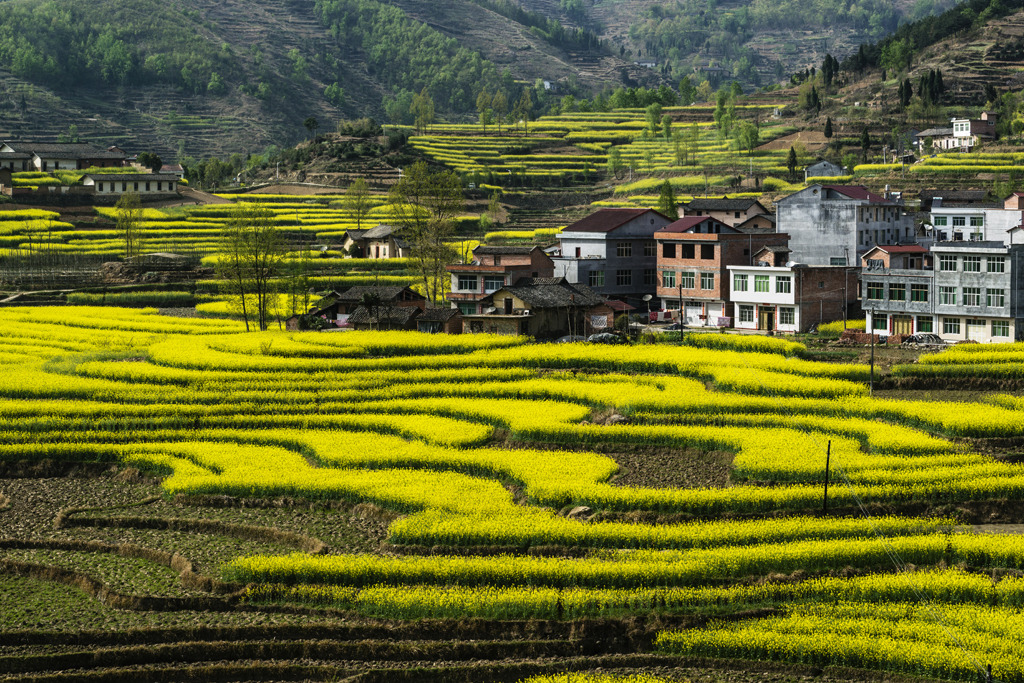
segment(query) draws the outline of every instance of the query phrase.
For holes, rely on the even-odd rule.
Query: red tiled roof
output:
[[[890,204],[891,202],[878,195],[871,192],[864,186],[850,186],[828,185],[822,185],[823,188],[837,192],[851,198],[856,199],[868,200],[873,203],[881,203]]]
[[[612,309],[616,311],[624,312],[628,311],[635,310],[635,307],[625,302],[612,299],[610,299],[603,302]]]
[[[562,232],[609,232],[638,217],[648,212],[656,212],[652,209],[604,208],[564,228]]]
[[[878,245],[876,248],[890,254],[901,253],[927,253],[928,249],[920,245]]]
[[[691,229],[695,226],[711,218],[707,216],[686,216],[659,229],[659,232],[685,232]]]

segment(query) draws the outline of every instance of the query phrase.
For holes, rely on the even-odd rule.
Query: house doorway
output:
[[[986,327],[985,320],[979,319],[966,319],[966,340],[983,341],[986,333]]]
[[[759,308],[758,327],[759,330],[772,331],[775,329],[775,308]]]
[[[905,315],[893,315],[892,320],[892,333],[895,335],[909,335],[913,334],[913,320],[911,316]]]

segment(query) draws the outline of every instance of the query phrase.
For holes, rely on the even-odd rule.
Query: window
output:
[[[643,255],[646,257],[656,257],[656,243],[652,241],[648,241],[643,243]]]
[[[691,289],[691,290],[695,288],[695,272],[680,272],[680,285],[682,289]]]
[[[643,270],[643,286],[656,286],[656,270],[652,268],[648,268]]]
[[[956,263],[956,255],[944,254],[939,257],[939,267],[940,271],[956,271],[957,268]]]
[[[484,291],[489,293],[501,289],[504,285],[504,276],[484,276]]]
[[[993,320],[991,324],[991,333],[993,337],[1009,337],[1009,320]]]
[[[701,245],[701,260],[713,260],[715,257],[715,249],[714,245]]]
[[[952,216],[952,223],[953,227],[961,227],[965,226],[966,222],[965,216]]]
[[[981,272],[981,256],[963,256],[963,272]]]
[[[906,301],[906,287],[905,283],[889,283],[889,299],[893,301]]]
[[[151,187],[150,181],[147,181],[145,184],[145,189],[146,191],[150,191]]]
[[[959,335],[961,328],[960,318],[943,318],[943,334],[952,334]]]
[[[1005,307],[1005,290],[1001,289],[986,289],[986,305],[989,307]]]
[[[847,265],[845,257],[830,257],[830,265],[835,266],[845,266]]]
[[[868,282],[866,287],[867,291],[867,298],[870,299],[881,300],[884,296],[884,287],[882,282]]]
[[[776,293],[788,294],[791,293],[791,276],[776,276]]]
[[[751,323],[754,321],[754,305],[739,305],[739,316],[740,322]]]
[[[663,271],[662,276],[662,286],[666,288],[675,288],[676,284],[676,276],[675,271]]]
[[[459,312],[463,315],[473,315],[477,314],[477,304],[472,303],[461,302],[457,304]]]
[[[706,273],[701,273],[701,290],[714,290],[714,273],[708,273],[704,272]]]
[[[632,242],[618,242],[616,246],[616,255],[621,258],[631,257],[632,253]]]
[[[982,216],[970,216],[970,227],[983,227],[984,223]]]
[[[769,292],[770,276],[766,275],[755,275],[754,284],[754,292]]]
[[[884,259],[867,259],[866,265],[869,270],[880,270],[884,268],[885,264]]]
[[[987,257],[986,268],[989,273],[1001,273],[1005,272],[1005,257]]]
[[[924,284],[911,284],[911,301],[920,302],[926,302],[929,300],[928,295],[928,285]]]
[[[98,190],[101,192],[105,191],[104,190],[104,184],[105,183],[102,182],[98,183]]]
[[[695,259],[695,245],[691,244],[684,244],[680,246],[680,258],[685,259]]]
[[[940,286],[939,290],[940,298],[939,303],[942,305],[956,305],[956,288],[951,286]]]
[[[663,243],[662,248],[662,256],[665,258],[675,258],[676,252],[676,245],[673,243]]]
[[[981,290],[977,287],[963,287],[963,306],[981,306]]]
[[[465,291],[477,291],[479,281],[477,276],[459,275],[458,278],[458,289]]]
[[[872,314],[872,331],[888,331],[888,316],[885,314]]]
[[[933,225],[939,227],[945,227],[949,224],[946,216],[934,216],[933,219]]]
[[[139,189],[139,184],[138,182],[134,182],[133,184],[134,186],[133,190],[138,191]]]
[[[745,274],[734,274],[733,290],[736,292],[744,292],[748,291],[748,276]]]
[[[931,316],[917,316],[917,332],[922,333],[933,333],[933,320]]]
[[[795,325],[795,309],[792,307],[779,307],[779,325]]]
[[[616,270],[616,285],[621,287],[624,286],[632,286],[632,270]]]
[[[604,287],[605,282],[604,271],[602,270],[593,270],[588,272],[588,286],[592,288],[597,288]]]

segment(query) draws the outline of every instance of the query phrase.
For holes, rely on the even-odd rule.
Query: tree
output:
[[[491,109],[493,110],[497,123],[499,136],[501,132],[501,123],[504,119],[506,115],[508,107],[507,97],[503,91],[499,90],[493,96],[491,102]]]
[[[524,135],[528,135],[528,124],[532,111],[532,100],[530,88],[524,88],[521,96],[514,110],[514,114],[517,120],[522,120],[524,124]]]
[[[748,156],[752,155],[753,149],[756,147],[759,140],[759,130],[754,124],[747,121],[742,121],[737,128],[736,133],[736,139],[742,148],[748,150]]]
[[[476,106],[482,126],[486,132],[486,127],[490,121],[490,116],[489,114],[492,110],[492,97],[486,90],[482,90],[479,94],[476,101]]]
[[[674,190],[670,182],[666,179],[662,184],[658,202],[657,210],[664,215],[674,220],[678,220],[678,208]]]
[[[621,151],[616,147],[612,147],[609,151],[607,158],[607,170],[608,174],[618,179],[619,174],[622,169],[622,164]]]
[[[115,206],[117,229],[124,240],[125,250],[125,258],[130,259],[138,255],[141,247],[138,242],[138,235],[142,214],[141,202],[139,194],[134,192],[128,192],[120,197]]]
[[[833,128],[831,118],[827,116],[823,134],[826,139],[829,140],[833,137]]]
[[[314,117],[310,116],[305,119],[303,123],[304,127],[310,132],[311,136],[315,136],[315,132],[318,127],[318,120]]]
[[[862,150],[862,155],[863,163],[867,163],[869,149],[871,145],[871,141],[870,134],[866,126],[861,133],[860,143]]]
[[[366,218],[372,206],[369,187],[365,179],[360,177],[353,181],[345,193],[343,201],[344,207],[351,212],[357,223],[357,229],[361,229],[361,221]]]
[[[414,122],[417,132],[424,133],[435,120],[435,105],[426,87],[424,87],[419,94],[413,96],[411,111],[414,117]]]
[[[465,208],[462,188],[457,174],[447,171],[430,172],[425,162],[419,161],[405,171],[401,179],[393,185],[389,194],[389,205],[395,221],[402,229],[411,247],[413,260],[424,285],[424,293],[428,300],[437,303],[443,295],[444,284],[449,277],[445,268],[455,257],[455,252],[446,240],[455,232],[455,219]]]
[[[218,265],[219,274],[227,281],[229,293],[241,311],[248,332],[251,319],[261,331],[268,328],[270,316],[277,306],[277,295],[274,278],[279,274],[284,256],[284,249],[277,230],[272,223],[273,213],[261,204],[240,204],[232,208],[227,225],[222,234],[222,253]]]
[[[798,162],[797,157],[796,150],[791,146],[788,153],[786,165],[789,173],[791,177],[795,176],[795,172]]]
[[[662,106],[658,103],[651,103],[646,109],[646,120],[648,129],[652,135],[657,135],[662,116]]]
[[[161,157],[154,153],[146,151],[139,154],[138,157],[138,163],[149,169],[154,173],[158,173],[163,164]]]

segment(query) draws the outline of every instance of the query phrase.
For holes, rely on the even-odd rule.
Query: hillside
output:
[[[903,18],[947,6],[952,0],[925,0],[888,8],[871,1],[825,30],[820,23],[830,4],[794,10],[785,0],[702,2],[697,25],[687,23],[690,0],[672,5],[646,0],[457,0],[435,4],[420,0],[183,0],[179,3],[49,0],[0,0],[0,138],[55,139],[73,126],[84,140],[136,150],[150,149],[167,158],[242,155],[274,145],[289,147],[308,135],[302,122],[313,116],[326,131],[339,119],[369,116],[385,121],[412,123],[412,95],[426,88],[434,99],[439,117],[462,121],[474,117],[476,97],[481,90],[504,90],[513,103],[523,85],[542,80],[555,83],[557,98],[568,93],[584,99],[605,88],[674,83],[685,73],[719,82],[737,77],[749,85],[767,83],[820,60],[826,50],[841,54],[862,39],[882,37]],[[659,63],[654,69],[633,63],[650,60]]]

